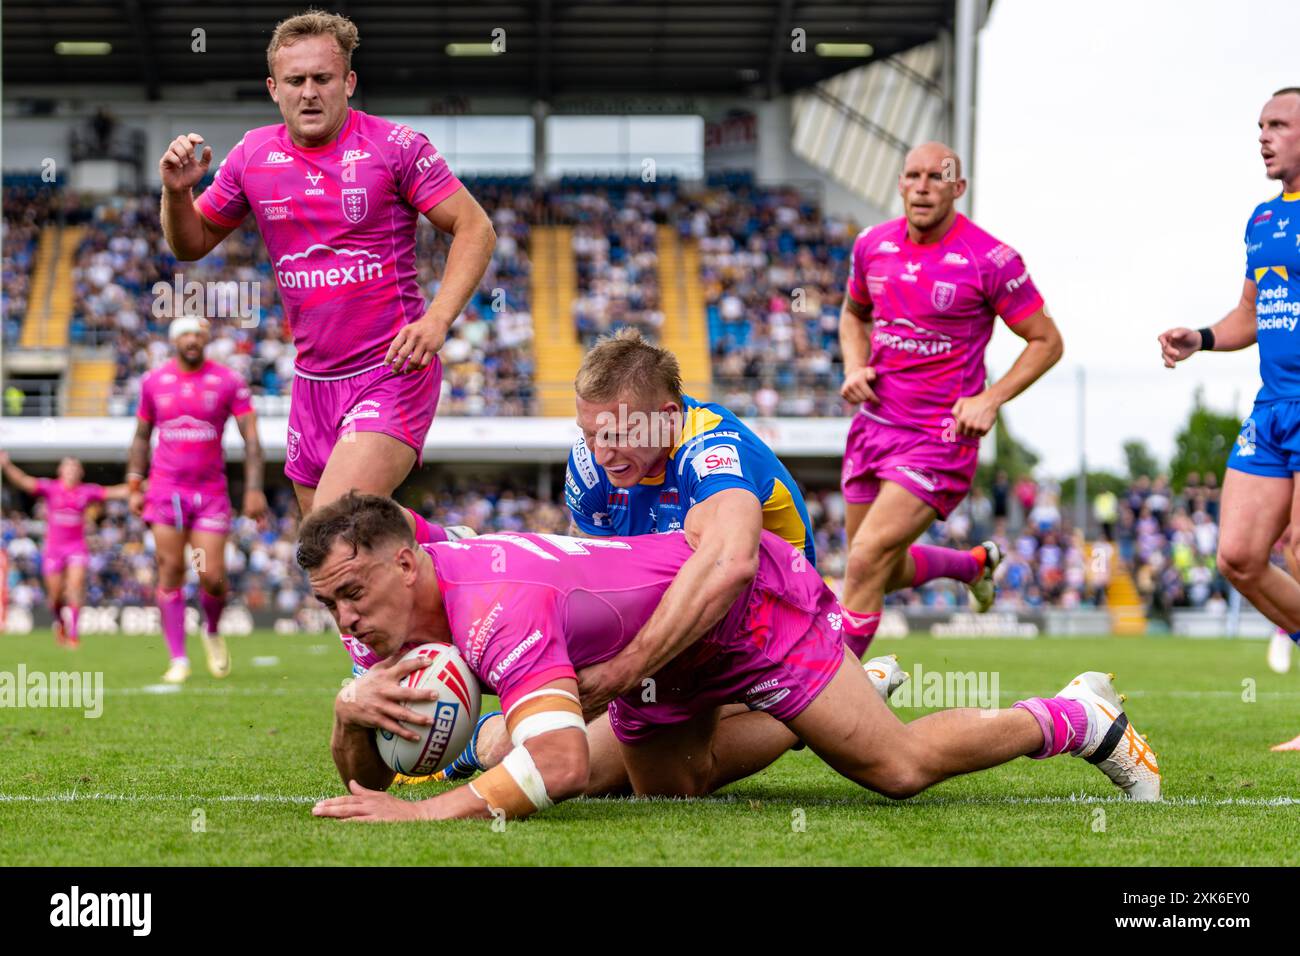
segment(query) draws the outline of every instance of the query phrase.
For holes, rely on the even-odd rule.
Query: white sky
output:
[[[1244,277],[1243,227],[1255,204],[1276,194],[1281,186],[1265,177],[1257,140],[1259,111],[1274,89],[1300,84],[1294,0],[1097,0],[1084,4],[1053,0],[995,0],[980,46],[975,164],[971,170],[975,220],[1022,253],[1065,337],[1066,354],[1057,367],[1004,410],[1015,435],[1043,456],[1043,473],[1062,476],[1078,469],[1076,370],[1088,375],[1086,445],[1089,467],[1123,468],[1122,441],[1141,437],[1166,464],[1197,387],[1203,385],[1208,405],[1245,416],[1259,384],[1256,351],[1196,356],[1172,372],[1161,365],[1155,336],[1170,326],[1210,326],[1238,301]],[[1001,376],[1021,349],[1022,341],[1002,327],[988,352],[990,370]]]

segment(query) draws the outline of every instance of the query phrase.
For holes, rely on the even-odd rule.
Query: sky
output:
[[[1167,464],[1198,387],[1211,407],[1246,417],[1259,383],[1256,350],[1196,355],[1171,372],[1161,365],[1156,336],[1174,325],[1198,328],[1219,321],[1239,300],[1245,275],[1243,230],[1255,205],[1279,193],[1280,184],[1266,179],[1257,141],[1259,112],[1275,88],[1300,85],[1300,60],[1294,39],[1294,0],[1139,0],[1068,3],[1063,0],[995,0],[979,47],[975,160],[969,171],[976,222],[1020,251],[1063,334],[1066,354],[1053,370],[1003,411],[1014,436],[1041,455],[1041,472],[1059,477],[1078,471],[1079,460],[1079,368],[1085,375],[1085,447],[1089,469],[1123,470],[1122,442],[1139,437]],[[1023,346],[1023,341],[1002,327],[988,350],[988,366],[995,377],[1006,372]]]

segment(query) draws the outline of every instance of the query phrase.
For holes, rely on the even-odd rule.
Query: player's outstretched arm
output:
[[[958,433],[965,437],[982,437],[992,428],[1001,406],[1017,396],[1036,381],[1059,361],[1063,353],[1063,341],[1058,328],[1044,308],[1040,309],[1009,327],[1026,342],[1026,346],[1006,374],[979,394],[959,399],[952,408],[955,427]]]
[[[122,483],[104,487],[104,498],[107,500],[126,500],[130,498],[132,487],[130,483]]]
[[[595,714],[611,700],[637,686],[641,679],[654,673],[705,634],[722,619],[757,573],[762,525],[762,507],[753,493],[736,487],[717,492],[689,509],[684,527],[696,550],[683,564],[649,620],[628,645],[610,660],[583,669],[578,677],[584,711]]]
[[[36,493],[38,486],[37,479],[29,475],[13,464],[7,452],[0,451],[0,470],[3,470],[5,478],[25,493],[31,495]]]
[[[245,444],[245,487],[242,513],[247,517],[260,518],[266,515],[268,507],[263,487],[264,457],[257,428],[256,413],[249,412],[236,418],[236,422]]]
[[[349,780],[350,795],[320,801],[313,810],[314,815],[369,822],[471,818],[488,819],[519,819],[581,794],[588,780],[588,750],[584,726],[578,708],[575,682],[565,677],[517,698],[506,717],[514,747],[503,761],[473,781],[422,802],[406,801],[363,786],[355,780]]]
[[[1239,303],[1221,320],[1209,328],[1212,338],[1210,351],[1235,351],[1248,347],[1256,342],[1257,335],[1256,298],[1258,285],[1252,280],[1246,278]],[[1164,332],[1158,338],[1165,367],[1174,368],[1176,364],[1202,349],[1202,337],[1199,331],[1180,326]]]
[[[201,215],[194,206],[192,190],[206,175],[212,159],[212,148],[204,145],[200,155],[195,148],[203,143],[203,137],[195,132],[174,138],[158,163],[162,182],[161,221],[165,237],[176,258],[182,261],[198,261],[234,230],[211,222]]]

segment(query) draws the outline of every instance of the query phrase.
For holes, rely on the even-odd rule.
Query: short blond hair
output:
[[[681,370],[677,359],[672,352],[648,342],[636,328],[626,327],[600,338],[583,359],[575,380],[577,396],[588,402],[607,402],[631,396],[648,403],[658,399],[681,400],[682,392]]]
[[[355,24],[346,17],[312,8],[301,14],[285,19],[276,25],[267,49],[268,74],[274,77],[273,58],[280,48],[291,45],[302,39],[312,36],[328,35],[333,37],[343,57],[346,72],[351,71],[351,53],[360,45],[359,33]]]

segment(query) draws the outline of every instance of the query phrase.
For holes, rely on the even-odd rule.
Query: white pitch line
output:
[[[253,794],[193,796],[155,794],[68,793],[47,795],[0,794],[0,803],[59,803],[86,802],[159,803],[237,803],[312,804],[335,794],[311,796]],[[1133,801],[1121,796],[1104,797],[1076,794],[1062,797],[1018,797],[918,798],[912,801],[881,805],[903,807],[909,805],[923,807],[936,806],[1135,805]],[[1300,797],[1283,796],[1263,798],[1208,798],[1187,796],[1167,798],[1160,802],[1164,806],[1187,807],[1213,807],[1236,806],[1262,808],[1300,806]],[[653,797],[639,799],[634,802],[663,802],[707,804],[745,804],[755,799],[737,795],[699,798]],[[777,805],[829,806],[862,804],[850,798],[801,800],[793,795],[765,801]],[[598,798],[600,802],[632,802],[619,798]]]

